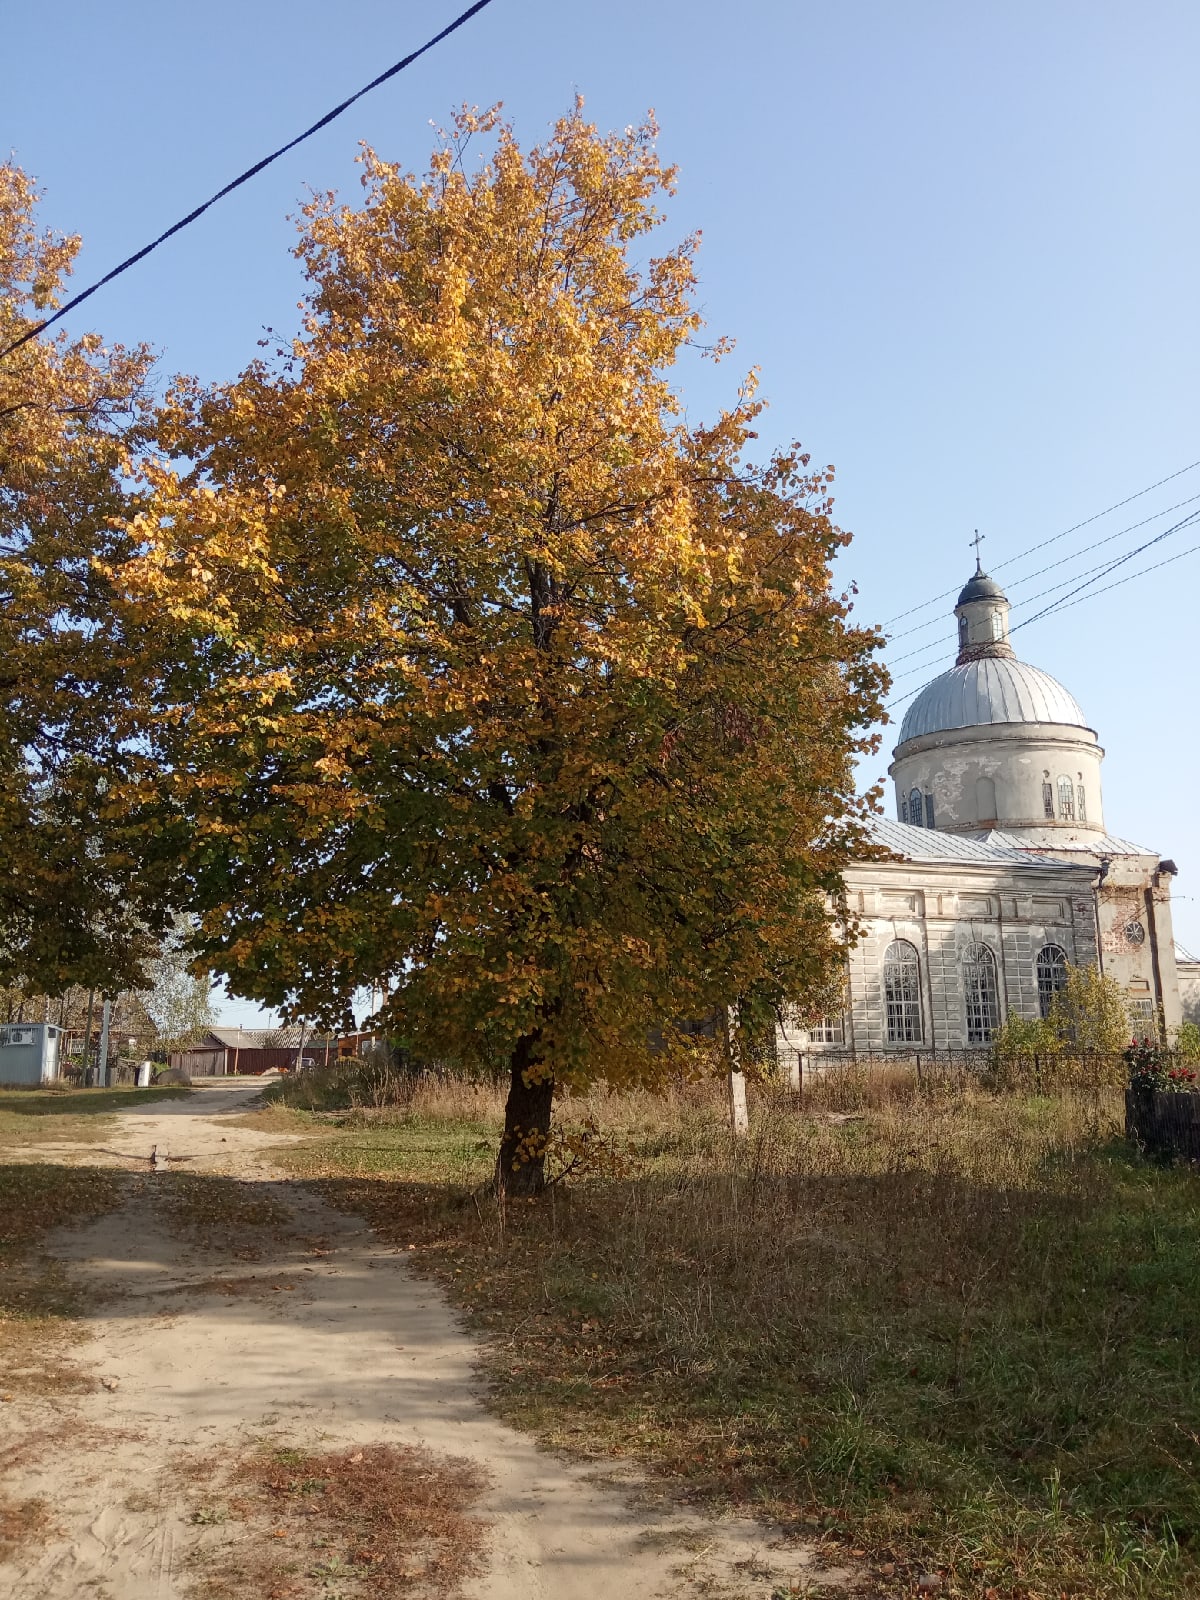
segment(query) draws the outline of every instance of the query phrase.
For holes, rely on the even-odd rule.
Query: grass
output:
[[[230,1526],[233,1532],[201,1555],[198,1590],[205,1600],[295,1600],[392,1596],[452,1600],[466,1579],[479,1573],[486,1526],[469,1513],[485,1484],[473,1464],[416,1449],[368,1445],[326,1452],[271,1448],[235,1459],[211,1461],[188,1475],[204,1481],[204,1500],[195,1504],[191,1521],[200,1526]]]
[[[6,1392],[60,1393],[92,1386],[66,1360],[66,1346],[79,1330],[71,1323],[85,1308],[59,1267],[44,1260],[38,1251],[47,1233],[59,1227],[85,1224],[121,1204],[127,1192],[125,1176],[110,1169],[78,1165],[55,1165],[36,1159],[37,1147],[63,1143],[82,1143],[101,1139],[117,1111],[190,1091],[177,1089],[73,1089],[65,1087],[0,1091],[0,1153],[15,1157],[0,1166],[0,1386]]]
[[[1118,1098],[1109,1092],[995,1096],[962,1084],[921,1092],[905,1074],[815,1084],[802,1105],[760,1093],[750,1139],[733,1145],[714,1095],[680,1091],[661,1100],[598,1094],[562,1107],[567,1124],[593,1117],[611,1132],[603,1169],[538,1203],[501,1207],[473,1190],[491,1171],[500,1106],[493,1092],[457,1085],[417,1088],[399,1115],[357,1109],[339,1122],[307,1112],[310,1140],[275,1153],[342,1207],[358,1212],[445,1284],[484,1335],[498,1409],[549,1444],[594,1457],[630,1457],[688,1494],[758,1505],[798,1527],[841,1533],[904,1583],[935,1570],[945,1595],[1182,1597],[1200,1592],[1200,1395],[1194,1342],[1200,1293],[1200,1175],[1143,1165],[1117,1136]]]
[[[51,1089],[0,1090],[0,1147],[26,1146],[46,1143],[88,1141],[100,1137],[113,1115],[155,1101],[189,1095],[191,1091],[185,1088],[138,1089],[129,1087],[101,1089],[79,1089],[57,1086]]]
[[[63,1271],[42,1258],[37,1250],[46,1234],[56,1227],[85,1224],[120,1204],[126,1191],[124,1175],[107,1169],[20,1163],[0,1165],[0,1386],[6,1399],[15,1390],[45,1394],[91,1386],[64,1359],[64,1347],[75,1332],[70,1321],[82,1308],[77,1295],[68,1287]]]

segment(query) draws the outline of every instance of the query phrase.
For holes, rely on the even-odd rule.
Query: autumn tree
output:
[[[150,362],[147,350],[103,349],[99,335],[36,337],[0,359],[0,983],[20,985],[24,992],[58,995],[71,983],[119,989],[137,981],[160,920],[153,872],[129,824],[132,781],[145,757],[138,742],[135,641],[120,624],[105,566],[128,558],[124,473],[139,424],[149,416],[145,388]],[[80,242],[37,231],[34,185],[16,166],[0,164],[0,349],[6,349],[55,304]]]
[[[386,982],[385,1022],[417,1050],[466,1060],[501,1049],[512,1079],[497,1175],[508,1188],[537,1189],[556,1085],[653,1082],[686,1052],[683,1023],[734,1004],[743,1030],[761,1033],[782,1001],[821,988],[845,956],[828,908],[862,823],[850,767],[880,709],[876,633],[852,627],[829,566],[846,537],[831,521],[830,476],[793,448],[756,463],[748,455],[759,410],[750,380],[712,423],[687,422],[669,373],[701,325],[694,306],[694,239],[652,255],[647,245],[674,176],[658,162],[652,125],[600,137],[577,110],[527,154],[495,117],[464,114],[420,181],[367,151],[361,210],[324,196],[309,206],[298,250],[309,284],[302,332],[291,347],[216,390],[179,386],[162,423],[166,459],[148,474],[141,557],[123,573],[133,607],[171,622],[164,646],[158,731],[166,814],[202,925],[200,948],[240,994],[331,1024],[340,1020],[358,985]]]

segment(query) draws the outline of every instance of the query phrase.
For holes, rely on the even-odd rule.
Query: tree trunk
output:
[[[554,1084],[552,1075],[538,1076],[537,1081],[529,1082],[530,1072],[541,1067],[536,1051],[541,1036],[540,1031],[520,1037],[512,1051],[510,1084],[505,1113],[505,1125],[497,1162],[496,1183],[498,1190],[509,1196],[530,1196],[540,1194],[545,1186],[544,1168],[546,1145],[551,1123]]]
[[[749,1131],[746,1080],[742,1067],[741,1039],[736,1006],[730,1006],[725,1009],[725,1039],[728,1070],[728,1088],[731,1129],[734,1136],[739,1138],[747,1135]]]

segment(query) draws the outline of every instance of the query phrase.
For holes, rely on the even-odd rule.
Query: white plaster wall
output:
[[[966,1046],[962,964],[969,945],[986,943],[996,958],[1002,1020],[1010,1011],[1035,1019],[1039,1014],[1036,955],[1045,944],[1059,944],[1076,965],[1096,961],[1096,918],[1092,867],[986,866],[955,861],[866,863],[851,867],[846,874],[848,904],[862,924],[862,937],[849,954],[845,1048],[864,1054]],[[923,1031],[919,1045],[888,1045],[883,992],[883,956],[893,939],[906,939],[916,947],[920,961]],[[793,1060],[797,1049],[811,1048],[794,1030],[784,1029],[777,1038],[782,1060]]]
[[[899,747],[889,771],[893,779],[897,818],[901,817],[900,798],[915,788],[934,796],[935,826],[940,831],[976,831],[993,827],[1008,830],[1030,829],[1064,831],[1082,839],[1103,835],[1101,777],[1102,750],[1092,731],[1064,726],[1007,724],[961,729],[911,740]],[[1061,820],[1057,815],[1059,776],[1067,776],[1075,789],[1084,786],[1087,822]],[[1042,787],[1047,772],[1054,791],[1057,817],[1052,821],[1045,816]],[[994,814],[986,815],[986,806],[994,792]]]
[[[1179,962],[1178,967],[1178,983],[1181,999],[1181,1020],[1200,1025],[1200,962]]]

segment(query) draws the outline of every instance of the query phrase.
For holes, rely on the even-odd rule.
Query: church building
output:
[[[1101,781],[1103,749],[1075,698],[1049,674],[1018,659],[1010,643],[1008,598],[978,565],[955,606],[959,647],[955,664],[919,691],[904,717],[891,765],[897,820],[877,820],[872,833],[888,857],[851,864],[845,872],[847,906],[862,932],[849,955],[846,1011],[810,1029],[781,1026],[776,1048],[782,1065],[820,1051],[912,1054],[921,1050],[986,1049],[1009,1013],[1033,1019],[1046,1014],[1069,964],[1096,964],[1122,986],[1137,1030],[1170,1039],[1184,1017],[1169,900],[1175,863],[1150,850],[1106,832]]]

